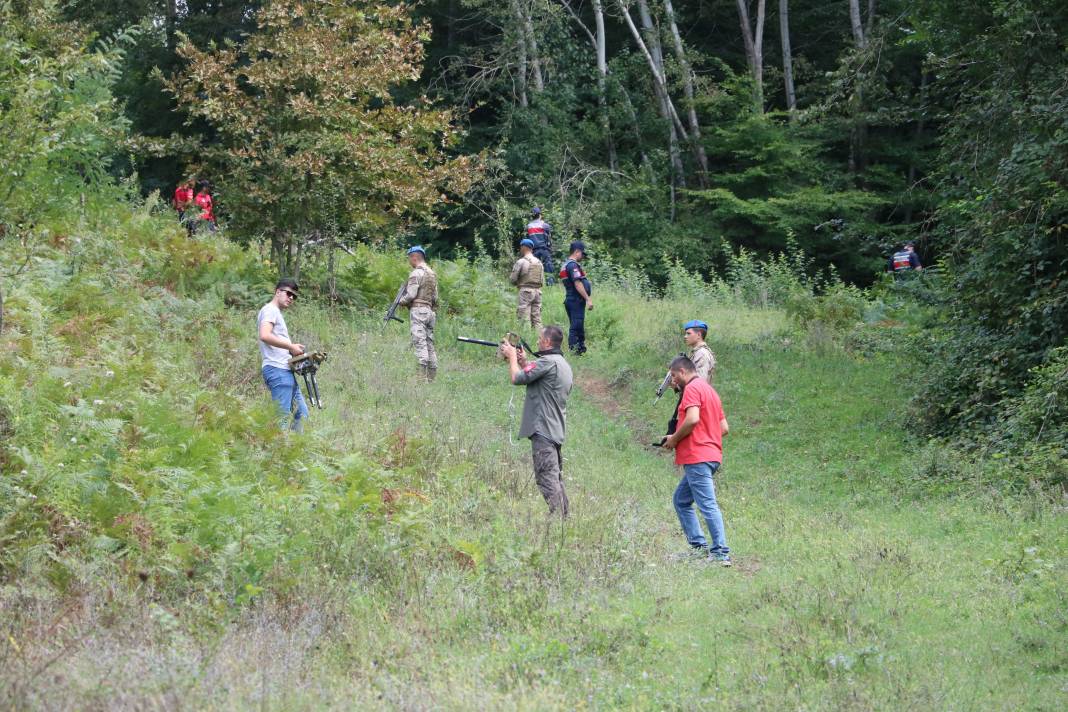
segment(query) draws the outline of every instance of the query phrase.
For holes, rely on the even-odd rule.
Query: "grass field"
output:
[[[617,290],[597,290],[590,353],[574,364],[578,385],[570,401],[565,469],[573,516],[564,523],[548,518],[532,477],[528,442],[514,440],[523,399],[490,349],[456,344],[458,334],[494,339],[509,326],[443,316],[437,331],[442,370],[431,386],[418,382],[404,326],[300,304],[286,318],[302,343],[331,351],[319,375],[327,409],[315,412],[303,439],[274,435],[251,332],[255,312],[146,290],[133,267],[118,296],[70,309],[95,324],[96,348],[81,344],[62,305],[41,308],[51,287],[14,293],[5,338],[11,360],[0,385],[15,434],[43,433],[5,461],[10,485],[3,514],[6,575],[0,593],[0,701],[15,709],[355,709],[1063,709],[1068,702],[1068,517],[1065,502],[1040,491],[1007,497],[996,488],[996,463],[978,468],[937,443],[916,442],[903,429],[910,389],[907,366],[891,355],[859,356],[795,331],[775,309],[647,299]],[[682,348],[678,324],[697,315],[712,324],[718,387],[732,428],[717,486],[736,567],[730,570],[671,558],[685,547],[670,501],[678,475],[665,454],[645,445],[661,432],[674,400],[651,401],[668,359]],[[101,374],[117,351],[137,364],[111,422],[83,435],[69,431],[84,409],[109,407]],[[10,363],[42,362],[48,345],[54,370],[26,382]],[[29,502],[31,463],[68,472],[41,481]],[[564,322],[559,289],[547,291],[546,322]],[[70,455],[69,437],[107,454]],[[131,315],[165,299],[157,318]],[[20,524],[32,509],[46,525]],[[174,433],[173,442],[154,442],[153,432]],[[56,394],[81,387],[79,399]],[[151,365],[164,352],[171,365]]]

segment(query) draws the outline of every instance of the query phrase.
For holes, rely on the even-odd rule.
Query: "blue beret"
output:
[[[708,325],[704,322],[699,320],[691,320],[683,325],[684,330],[696,328],[704,329],[707,333],[708,329]]]
[[[422,253],[423,256],[426,257],[426,252],[424,248],[420,245],[416,245],[409,248],[405,254],[410,255],[416,252]]]
[[[528,239],[522,239],[519,244],[521,246],[527,246],[532,248],[534,247],[534,243],[532,240]]]

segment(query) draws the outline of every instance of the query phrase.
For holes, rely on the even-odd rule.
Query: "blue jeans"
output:
[[[305,402],[295,373],[290,370],[267,365],[263,367],[262,372],[265,383],[278,407],[281,418],[281,428],[286,429],[291,413],[294,419],[288,428],[296,432],[302,432],[304,420],[309,416],[309,410]]]
[[[712,541],[710,551],[715,555],[729,555],[722,515],[716,499],[713,477],[721,465],[717,461],[683,465],[684,474],[674,494],[673,501],[680,523],[690,545],[696,548],[704,548],[708,545],[693,507],[694,503],[704,516]]]
[[[584,321],[586,308],[586,302],[576,294],[574,298],[569,295],[565,298],[564,305],[569,321],[568,346],[573,351],[581,352],[586,350],[585,339]]]

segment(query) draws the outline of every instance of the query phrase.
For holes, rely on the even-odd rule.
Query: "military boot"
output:
[[[433,382],[436,377],[437,369],[436,367],[426,366],[426,377],[428,382]]]

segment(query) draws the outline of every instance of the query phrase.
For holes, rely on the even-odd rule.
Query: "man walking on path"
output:
[[[518,289],[518,296],[517,317],[525,327],[528,322],[537,333],[541,330],[541,324],[542,288],[545,282],[543,264],[532,255],[533,243],[530,239],[523,239],[520,243],[520,257],[515,263],[509,278],[512,284],[516,285]]]
[[[586,353],[584,321],[586,309],[593,310],[593,304],[591,296],[592,290],[590,282],[579,263],[586,257],[584,242],[575,241],[570,244],[570,254],[559,274],[565,288],[565,297],[564,306],[569,318],[568,346],[577,356]]]
[[[282,312],[293,304],[299,290],[298,284],[292,279],[284,278],[277,283],[273,299],[260,309],[257,318],[257,323],[264,381],[279,409],[282,429],[286,429],[291,413],[294,417],[289,429],[302,433],[304,420],[308,417],[309,411],[297,382],[296,375],[289,367],[288,361],[291,356],[297,356],[304,353],[305,348],[302,344],[291,342]]]
[[[560,351],[564,333],[559,326],[549,325],[541,330],[537,346],[539,350],[536,360],[527,362],[528,355],[519,356],[517,349],[506,340],[500,344],[501,353],[509,365],[511,383],[527,387],[519,436],[531,438],[533,466],[537,485],[548,505],[550,513],[566,517],[569,512],[569,502],[564,488],[561,450],[565,437],[566,404],[573,385],[573,372]]]
[[[663,447],[675,450],[675,464],[683,466],[683,476],[674,494],[673,501],[678,518],[689,543],[695,552],[703,553],[707,550],[709,559],[728,567],[731,563],[722,516],[715,496],[714,477],[722,462],[722,437],[728,433],[728,426],[719,396],[711,386],[698,376],[693,362],[685,356],[678,356],[671,362],[670,369],[676,385],[683,390],[676,416],[678,420],[677,429],[661,443]],[[712,542],[709,547],[693,508],[695,504],[704,516]]]
[[[541,262],[546,275],[552,275],[554,270],[552,258],[552,226],[541,218],[542,212],[540,207],[534,207],[531,212],[533,219],[526,225],[526,238],[532,241],[532,252],[535,258]],[[549,283],[552,283],[550,278]]]
[[[711,386],[716,365],[716,359],[710,348],[705,342],[708,330],[708,324],[699,320],[691,320],[684,325],[684,341],[691,350],[689,357],[694,364],[697,374]]]
[[[410,313],[409,321],[412,344],[417,358],[420,375],[432,382],[436,376],[438,364],[434,342],[434,330],[436,323],[436,310],[438,306],[438,293],[436,275],[426,262],[426,252],[420,244],[407,249],[408,262],[412,268],[403,294],[399,302],[401,306],[409,307]]]

